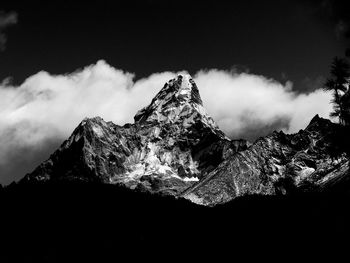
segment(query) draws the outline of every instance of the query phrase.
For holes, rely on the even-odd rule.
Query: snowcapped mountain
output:
[[[132,189],[172,195],[186,198],[198,204],[211,205],[227,202],[239,196],[251,194],[269,194],[288,193],[291,189],[310,190],[319,189],[347,174],[349,161],[344,153],[335,158],[331,156],[335,125],[329,121],[315,116],[307,128],[295,134],[287,135],[282,132],[276,132],[251,144],[244,140],[229,140],[204,109],[197,86],[189,75],[179,75],[167,82],[147,107],[140,110],[134,117],[135,123],[120,126],[97,117],[83,120],[72,134],[50,158],[25,177],[20,183],[43,181],[83,181],[122,185]]]
[[[330,185],[348,175],[349,169],[349,159],[345,153],[331,154],[335,152],[333,140],[334,141],[336,125],[325,119],[321,119],[317,114],[312,120],[305,130],[302,130],[295,134],[288,135],[281,132],[276,132],[264,138],[260,138],[251,146],[247,149],[231,156],[222,162],[216,169],[212,171],[200,182],[186,191],[183,196],[201,204],[212,205],[218,203],[228,202],[236,197],[251,194],[261,194],[266,195],[285,194],[294,191],[316,191],[325,189]]]

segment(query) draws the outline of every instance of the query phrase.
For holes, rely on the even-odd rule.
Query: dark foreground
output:
[[[212,208],[195,205],[185,200],[175,200],[174,198],[140,193],[108,185],[70,184],[59,185],[14,186],[1,190],[1,217],[0,221],[1,233],[1,245],[0,262],[65,262],[70,261],[83,262],[87,260],[97,262],[123,262],[132,260],[155,261],[167,262],[174,259],[182,262],[189,259],[204,260],[213,259],[217,262],[225,257],[229,261],[243,262],[238,258],[253,259],[267,259],[284,261],[291,258],[302,259],[306,255],[314,258],[326,255],[337,256],[349,250],[350,231],[349,192],[337,189],[322,194],[294,195],[287,197],[245,197],[224,205],[220,205]]]

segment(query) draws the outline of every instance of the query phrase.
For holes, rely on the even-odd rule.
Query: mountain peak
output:
[[[200,120],[204,125],[218,131],[218,127],[210,116],[206,112],[203,106],[199,91],[191,76],[187,74],[179,74],[176,78],[169,80],[153,99],[150,104],[142,109],[135,115],[134,119],[136,123],[172,123],[176,123],[183,126],[188,126]]]
[[[179,86],[176,96],[178,99],[186,101],[190,101],[197,104],[202,105],[202,101],[200,97],[198,89],[195,83],[192,78],[189,74],[179,74],[176,79],[173,79],[173,81],[176,80],[176,81]]]
[[[306,130],[314,130],[329,129],[331,125],[332,127],[332,122],[328,119],[321,118],[317,113],[312,119],[309,124],[306,128]]]
[[[105,122],[101,117],[87,118],[82,121],[67,140],[44,162],[24,178],[22,182],[70,181],[99,182],[121,185],[131,189],[137,189],[154,193],[169,194],[179,197],[184,197],[196,203],[210,205],[227,202],[234,198],[248,194],[270,194],[286,193],[292,189],[300,189],[311,184],[316,189],[341,178],[348,173],[349,161],[345,154],[335,159],[330,153],[335,133],[335,124],[316,115],[306,129],[290,135],[276,133],[261,139],[250,145],[244,140],[229,140],[205,111],[196,85],[190,75],[181,74],[169,80],[148,105],[136,114],[134,124],[119,126],[111,122]]]
[[[155,120],[162,122],[172,120],[178,116],[184,108],[192,108],[196,106],[202,106],[202,101],[199,94],[198,88],[193,80],[190,75],[186,74],[179,74],[176,78],[169,80],[153,99],[150,104],[142,109],[134,116],[135,122],[152,122]]]
[[[173,79],[169,80],[149,104],[135,115],[135,123],[121,127],[110,122],[105,122],[101,117],[85,118],[74,131],[55,153],[51,159],[44,163],[28,177],[33,178],[70,178],[75,177],[85,180],[96,180],[113,183],[124,183],[131,187],[141,186],[154,188],[175,181],[176,186],[171,191],[180,191],[197,181],[221,162],[227,152],[237,151],[237,149],[218,127],[203,107],[197,86],[189,75],[179,75]],[[170,190],[164,186],[165,191]]]

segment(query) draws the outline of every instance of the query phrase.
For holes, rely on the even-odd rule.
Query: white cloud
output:
[[[176,73],[170,72],[156,73],[148,77],[134,82],[134,75],[115,69],[103,61],[99,61],[95,64],[70,74],[64,75],[52,75],[43,71],[28,78],[22,85],[15,87],[4,83],[0,85],[0,182],[9,182],[8,177],[11,172],[9,168],[14,158],[17,158],[15,163],[20,165],[21,161],[30,159],[35,164],[42,160],[37,160],[30,152],[43,152],[46,144],[55,145],[67,138],[73,130],[84,117],[100,116],[121,125],[127,122],[133,122],[133,117],[138,110],[149,103],[154,96],[163,86],[165,82],[174,77]],[[264,77],[245,73],[240,74],[219,70],[199,71],[194,77],[200,91],[205,107],[223,130],[231,136],[244,136],[248,130],[260,129],[265,126],[279,128],[275,124],[283,124],[288,132],[294,132],[306,126],[313,116],[317,113],[328,118],[330,95],[319,90],[306,94],[299,95],[293,92],[291,82],[284,85]],[[262,135],[263,131],[257,130],[256,135]],[[21,173],[29,172],[27,167],[26,170]],[[20,175],[11,175],[18,178]]]
[[[208,71],[200,71],[195,76],[195,80],[199,88],[206,109],[216,121],[222,130],[232,136],[244,136],[248,130],[265,126],[272,127],[276,127],[276,124],[280,124],[284,131],[291,133],[296,132],[300,129],[305,128],[313,116],[317,114],[323,117],[328,118],[331,107],[330,103],[331,95],[324,92],[320,89],[308,94],[297,94],[292,89],[292,83],[288,82],[284,85],[276,81],[260,76],[244,73],[237,73],[219,70],[210,70]]]

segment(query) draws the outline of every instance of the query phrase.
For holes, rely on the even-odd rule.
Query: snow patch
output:
[[[306,167],[302,167],[302,170],[298,173],[298,177],[296,179],[296,183],[298,184],[305,179],[314,172],[315,172],[315,169],[314,168]]]
[[[93,132],[99,137],[103,137],[104,135],[102,128],[99,126],[93,125],[92,128]]]
[[[199,180],[199,178],[198,177],[194,177],[188,178],[190,177],[185,177],[182,179],[186,182],[198,182]]]
[[[315,169],[313,168],[307,167],[300,171],[299,175],[303,178],[308,176],[314,172],[315,172]]]
[[[132,167],[133,168],[131,172],[127,172],[126,175],[129,179],[133,179],[134,180],[140,177],[145,173],[145,169],[144,165],[140,164],[137,164]]]
[[[186,195],[185,194],[184,198],[189,200],[196,204],[201,205],[205,205],[204,200],[203,198],[199,197],[193,193],[191,193]]]
[[[192,85],[190,82],[191,77],[189,76],[191,75],[186,74],[184,75],[182,75],[182,80],[180,90],[180,94],[184,95],[185,93],[186,95],[191,93]]]

